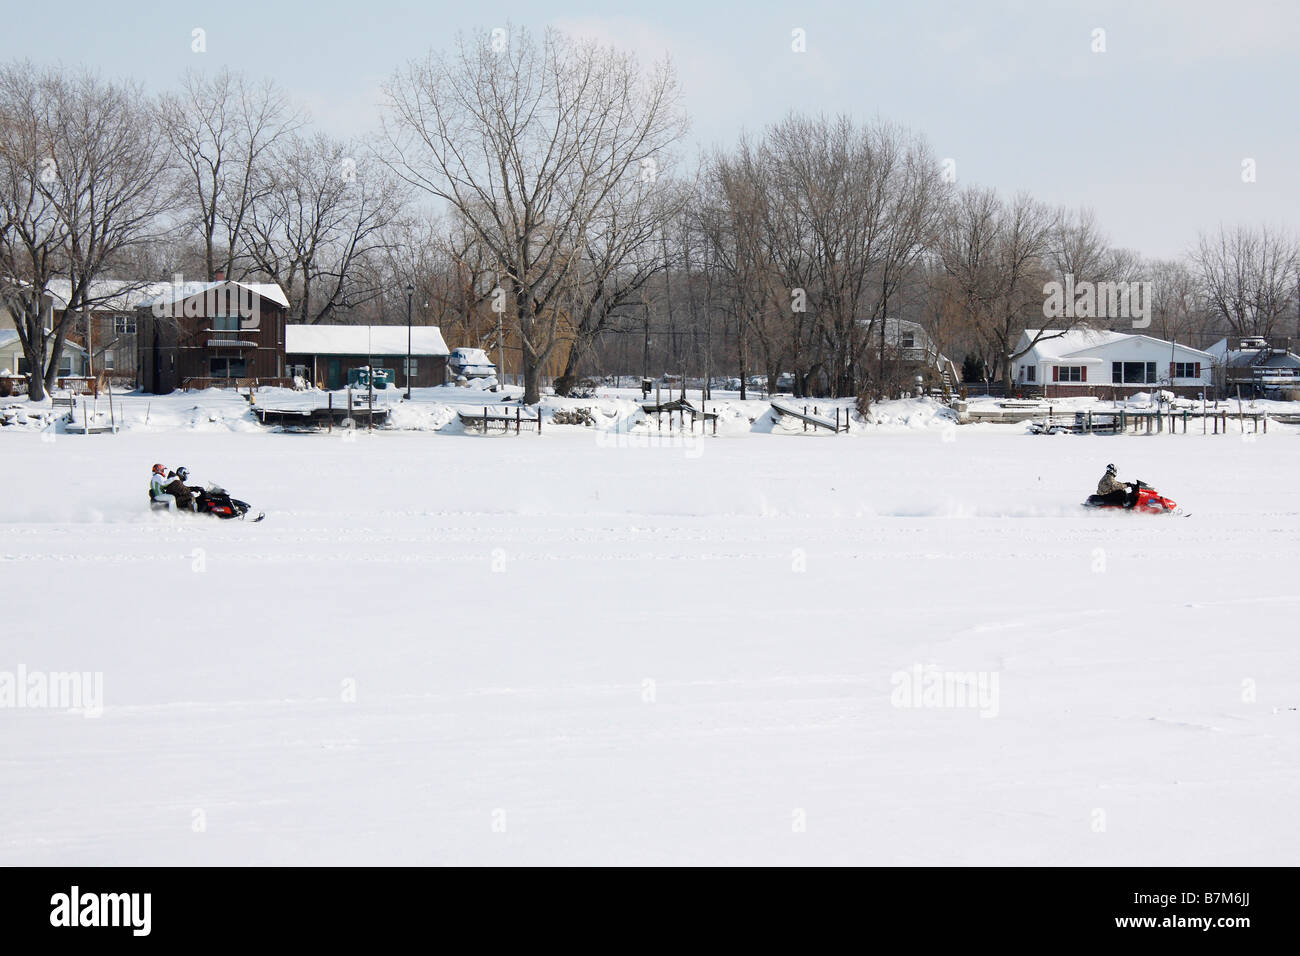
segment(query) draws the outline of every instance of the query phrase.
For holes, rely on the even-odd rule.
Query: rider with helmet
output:
[[[1113,463],[1107,465],[1105,474],[1098,484],[1097,489],[1097,495],[1105,499],[1105,503],[1130,508],[1136,503],[1137,493],[1137,486],[1122,482],[1117,478],[1117,467]]]
[[[192,511],[196,509],[190,487],[184,484],[189,472],[182,466],[174,472],[169,472],[164,465],[156,463],[152,469],[150,488],[150,499],[154,502],[161,502],[166,495],[172,495],[178,509]]]

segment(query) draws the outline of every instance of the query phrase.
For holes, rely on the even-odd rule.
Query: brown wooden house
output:
[[[226,281],[174,284],[165,293],[137,306],[138,371],[141,389],[157,394],[183,389],[260,384],[290,384],[285,365],[285,330],[288,300],[278,285]]]

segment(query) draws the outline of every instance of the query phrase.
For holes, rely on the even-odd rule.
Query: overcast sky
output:
[[[1028,191],[1044,201],[1093,207],[1114,243],[1154,256],[1175,256],[1193,244],[1197,231],[1224,221],[1296,226],[1300,220],[1300,122],[1296,109],[1300,54],[1300,4],[1293,0],[1129,0],[1125,2],[856,2],[738,3],[733,7],[682,0],[622,4],[549,0],[534,3],[232,0],[211,4],[63,1],[9,5],[0,56],[95,68],[108,76],[134,76],[153,90],[166,89],[187,67],[213,71],[223,66],[276,78],[329,133],[358,136],[376,127],[381,83],[401,62],[448,45],[456,32],[551,25],[633,50],[647,62],[668,53],[678,70],[692,123],[691,148],[731,144],[743,129],[757,130],[792,109],[896,120],[926,135],[938,156],[955,159],[958,181]],[[191,52],[191,34],[196,27],[206,30],[206,53]],[[795,28],[806,31],[806,53],[791,51]],[[1242,163],[1255,162],[1256,182],[1243,182]],[[1104,30],[1105,53],[1092,52],[1096,29]]]

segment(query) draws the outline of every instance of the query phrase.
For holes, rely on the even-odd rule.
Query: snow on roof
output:
[[[405,326],[327,325],[287,325],[285,331],[286,355],[370,355],[396,356],[408,354],[408,330]],[[437,326],[415,326],[410,328],[410,349],[412,355],[427,356],[447,356],[450,352]]]
[[[1093,350],[1098,350],[1125,341],[1143,339],[1188,353],[1209,357],[1209,353],[1177,343],[1173,343],[1147,335],[1096,329],[1075,329],[1063,333],[1059,330],[1047,330],[1025,329],[1025,341],[1032,341],[1033,337],[1041,332],[1045,337],[1034,346],[1038,361],[1048,361],[1058,358],[1072,357]]]
[[[1128,338],[1126,334],[1106,330],[1078,329],[1069,331],[1026,329],[1024,334],[1027,341],[1032,341],[1039,333],[1044,336],[1034,347],[1040,357],[1047,359],[1070,355],[1090,349],[1095,349]]]
[[[122,279],[100,279],[91,282],[86,297],[93,302],[92,308],[96,311],[131,311],[138,305],[157,296],[169,287],[169,283]],[[71,293],[71,281],[67,279],[54,279],[48,283],[46,289],[57,308],[65,308]]]
[[[19,335],[17,331],[13,329],[0,330],[0,348],[7,349],[11,347],[18,347],[20,343]],[[85,353],[85,348],[70,339],[65,339],[63,347],[65,351],[72,351],[81,353]]]
[[[227,285],[238,286],[288,309],[289,305],[288,298],[277,283],[250,283],[232,280],[219,280],[210,282],[161,283],[157,285],[161,291],[148,298],[138,301],[135,307],[162,306],[186,299],[201,293]]]

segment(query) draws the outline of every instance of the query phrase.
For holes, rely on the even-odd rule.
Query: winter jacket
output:
[[[1117,476],[1113,475],[1108,472],[1099,482],[1097,488],[1097,494],[1102,496],[1118,492],[1127,492],[1127,484],[1118,480]]]
[[[165,477],[155,472],[151,477],[150,492],[151,499],[156,501],[163,500],[167,494],[166,487],[168,483]]]

